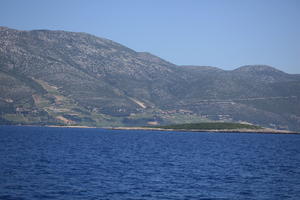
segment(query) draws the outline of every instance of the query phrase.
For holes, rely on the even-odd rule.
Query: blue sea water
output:
[[[300,199],[300,135],[243,134],[230,133],[224,134],[177,132],[111,130],[97,129],[30,127],[8,126],[0,126],[0,200],[6,200],[18,199],[22,200],[47,199],[79,200],[102,199],[117,200],[128,199],[176,199],[180,200],[185,199],[206,200],[213,199],[224,200],[271,199],[269,200]]]

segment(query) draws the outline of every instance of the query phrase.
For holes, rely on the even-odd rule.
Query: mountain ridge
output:
[[[208,121],[212,120],[235,121],[245,121],[259,125],[274,128],[296,130],[300,129],[299,99],[300,95],[300,76],[288,74],[269,66],[245,66],[229,71],[213,67],[179,66],[169,62],[147,52],[137,52],[118,43],[88,34],[75,32],[42,30],[22,31],[0,27],[0,74],[1,90],[0,103],[1,119],[3,123],[22,124],[71,124],[98,126],[140,125]],[[22,93],[16,87],[23,88]]]

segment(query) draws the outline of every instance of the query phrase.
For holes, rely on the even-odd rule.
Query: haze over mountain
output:
[[[272,67],[263,65],[249,66],[243,66],[230,72],[218,68],[203,66],[178,66],[146,52],[137,52],[113,41],[82,33],[43,30],[23,31],[0,27],[0,106],[1,116],[0,120],[2,124],[43,124],[105,126],[161,124],[193,122],[216,120],[229,121],[242,121],[268,127],[293,130],[300,130],[300,75],[287,74]]]

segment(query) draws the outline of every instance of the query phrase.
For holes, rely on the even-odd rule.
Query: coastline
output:
[[[138,130],[157,131],[167,131],[186,132],[199,132],[218,133],[249,133],[268,134],[300,134],[299,132],[284,130],[279,130],[267,128],[261,129],[166,129],[162,128],[146,127],[111,127],[105,129],[118,130]]]
[[[210,133],[247,133],[268,134],[300,134],[300,132],[284,130],[278,130],[269,128],[257,129],[168,129],[164,128],[148,127],[103,127],[83,126],[69,125],[65,126],[55,125],[0,125],[1,126],[14,126],[35,127],[40,127],[61,128],[73,128],[90,129],[94,129],[99,128],[97,129],[118,130],[134,130],[155,131],[164,131],[185,132],[199,132],[199,133],[203,132]]]
[[[67,126],[61,125],[30,125],[14,124],[13,125],[11,124],[8,125],[2,124],[0,126],[12,126],[23,127],[21,126],[26,127],[43,127],[58,128],[80,128],[89,129],[96,128],[100,128],[104,129],[101,127],[86,126],[82,126],[78,125],[79,126],[73,125],[65,125]]]

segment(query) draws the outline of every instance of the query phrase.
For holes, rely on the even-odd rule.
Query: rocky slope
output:
[[[0,32],[0,109],[1,113],[0,120],[2,124],[57,124],[101,126],[109,126],[182,123],[216,120],[231,121],[244,121],[268,127],[295,130],[300,130],[300,75],[290,75],[268,66],[244,66],[232,71],[226,71],[212,67],[190,66],[177,66],[151,54],[143,52],[136,52],[115,42],[83,33],[44,30],[22,31],[1,27]]]

